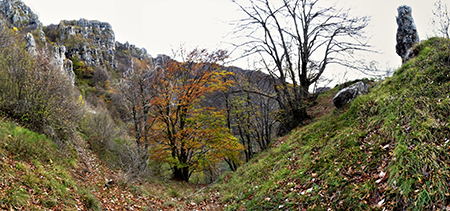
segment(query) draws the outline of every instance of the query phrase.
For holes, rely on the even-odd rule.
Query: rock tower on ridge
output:
[[[399,7],[398,8],[398,16],[396,17],[396,21],[398,26],[396,38],[397,43],[396,46],[396,53],[401,57],[403,62],[405,62],[409,59],[410,49],[414,44],[419,42],[419,37],[416,26],[413,19],[412,14],[412,9],[408,6],[404,5]]]

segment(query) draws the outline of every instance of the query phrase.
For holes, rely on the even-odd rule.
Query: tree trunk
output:
[[[236,171],[238,167],[238,164],[234,161],[232,159],[226,158],[224,159],[232,171]]]
[[[298,126],[305,120],[309,119],[311,118],[307,115],[306,106],[303,106],[299,108],[290,108],[286,111],[281,114],[286,115],[281,117],[285,120],[283,121],[282,121],[277,133],[278,136],[283,136],[285,135]]]
[[[189,167],[181,167],[181,168],[174,166],[173,169],[174,169],[173,174],[173,176],[175,180],[188,182],[189,180],[190,175],[189,174]]]

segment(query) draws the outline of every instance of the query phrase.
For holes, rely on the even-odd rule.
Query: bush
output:
[[[75,100],[73,87],[70,83],[68,78],[54,65],[49,57],[50,53],[42,50],[35,55],[29,55],[23,48],[24,44],[19,38],[12,35],[4,28],[0,28],[0,42],[10,40],[9,47],[0,49],[0,91],[0,111],[12,117],[17,119],[29,128],[39,132],[44,133],[55,140],[61,140],[55,143],[64,143],[60,141],[68,139],[75,127],[79,114],[80,109]]]
[[[109,84],[108,86],[104,86],[105,82],[108,81],[108,84],[110,79],[110,78],[107,72],[102,68],[96,68],[93,74],[93,80],[94,84],[101,85],[105,88],[109,88]]]
[[[85,113],[90,115],[85,115],[80,122],[80,129],[85,135],[91,149],[101,158],[113,166],[118,166],[124,169],[127,179],[128,180],[136,178],[144,175],[148,175],[148,168],[140,166],[142,162],[141,158],[133,142],[128,141],[121,129],[112,119],[108,111],[99,107],[95,109],[86,111]]]
[[[102,210],[102,208],[101,204],[97,198],[92,194],[86,191],[85,191],[82,196],[83,204],[85,205],[88,210],[92,210],[96,211],[98,210]]]
[[[59,34],[57,30],[58,26],[53,24],[50,25],[44,28],[44,31],[46,35],[49,40],[49,41],[54,42],[58,42],[59,40],[58,41],[59,37]]]
[[[87,111],[85,112],[90,115],[85,115],[81,126],[83,131],[88,137],[94,141],[102,144],[103,145],[108,143],[115,139],[118,134],[118,128],[111,118],[107,110],[98,108],[94,110]]]
[[[107,160],[116,160],[114,157],[117,155],[111,153],[111,147],[112,149],[114,144],[113,140],[117,137],[119,133],[119,129],[113,121],[110,116],[107,110],[98,108],[94,110],[87,110],[83,118],[80,123],[80,127],[81,131],[85,134],[91,149],[99,155],[102,159]]]

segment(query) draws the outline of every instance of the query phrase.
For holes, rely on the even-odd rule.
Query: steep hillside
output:
[[[450,201],[450,131],[449,127],[450,119],[450,41],[438,38],[432,38],[414,47],[415,58],[404,64],[392,77],[373,85],[369,94],[357,98],[354,102],[340,110],[336,109],[329,115],[325,116],[305,127],[292,132],[288,137],[279,140],[273,149],[261,154],[232,174],[226,175],[220,179],[214,189],[220,193],[222,201],[229,204],[228,209],[269,210],[304,210],[365,210],[369,209],[390,210],[416,210],[449,209]]]
[[[58,149],[54,143],[43,135],[31,131],[19,126],[15,122],[0,116],[0,210],[181,210],[191,210],[203,208],[209,210],[222,209],[215,201],[218,197],[212,194],[208,198],[208,204],[199,202],[198,198],[185,196],[192,196],[201,186],[192,186],[169,181],[163,182],[150,182],[146,180],[142,183],[126,181],[124,174],[119,171],[111,169],[86,146],[82,139],[73,140],[76,144],[75,148],[68,148],[65,152]]]
[[[43,135],[39,135],[21,127],[17,126],[13,123],[0,118],[0,208],[6,210],[14,210],[27,208],[34,210],[41,208],[64,209],[71,208],[92,208],[99,205],[98,201],[87,189],[77,186],[75,180],[70,176],[70,172],[66,169],[76,167],[76,156],[73,152],[69,152],[64,156],[56,150],[56,145],[50,140]]]

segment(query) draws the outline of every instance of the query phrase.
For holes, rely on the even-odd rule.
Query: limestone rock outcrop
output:
[[[16,27],[19,33],[24,33],[24,38],[26,42],[25,49],[31,54],[40,53],[41,48],[45,46],[51,49],[49,55],[57,69],[68,76],[73,85],[75,81],[72,59],[76,57],[86,65],[95,71],[102,69],[107,74],[105,70],[126,71],[129,67],[133,58],[144,60],[149,64],[153,64],[153,58],[148,54],[146,49],[137,47],[128,43],[123,44],[116,42],[114,32],[110,23],[93,20],[80,19],[71,21],[65,20],[56,25],[52,24],[44,28],[37,15],[24,3],[20,0],[0,0],[0,17],[0,24],[9,27]]]
[[[4,0],[0,2],[0,14],[4,17],[3,21],[9,22],[10,26],[18,28],[22,31],[29,32],[24,36],[25,42],[25,48],[30,55],[37,55],[37,47],[36,38],[32,35],[33,30],[37,30],[37,37],[38,41],[47,45],[45,33],[43,31],[43,26],[38,17],[26,4],[19,0]],[[74,85],[75,75],[73,71],[72,62],[65,57],[67,52],[65,46],[54,46],[51,51],[51,57],[53,65],[63,74],[65,74]]]
[[[25,45],[25,49],[27,50],[30,55],[36,55],[36,45],[35,40],[32,34],[31,33],[27,33],[27,35],[25,37],[26,44]]]
[[[46,39],[44,31],[40,30],[39,31],[39,37],[40,41],[45,43],[46,41]]]
[[[21,1],[19,0],[4,0],[0,2],[0,13],[2,13],[7,20],[14,26],[18,28],[27,27],[31,29],[42,29],[42,24],[39,20],[38,16],[26,5]]]
[[[81,19],[77,21],[61,21],[58,26],[52,25],[47,27],[47,31],[52,30],[56,32],[57,36],[52,40],[67,47],[66,55],[69,59],[76,56],[83,60],[87,65],[94,66],[103,66],[110,65],[114,70],[117,66],[117,63],[115,59],[115,36],[111,26],[109,23],[92,20]]]
[[[66,55],[66,47],[64,46],[53,46],[52,53],[52,60],[55,66],[59,69],[61,73],[65,74],[69,79],[70,80],[72,85],[75,83],[75,74],[74,74],[72,61],[66,58],[65,53]]]
[[[143,59],[149,59],[150,57],[145,48],[139,48],[132,44],[130,44],[127,42],[126,42],[123,44],[119,42],[116,42],[115,45],[116,45],[116,49],[120,51],[125,51],[129,52],[130,55],[134,57],[142,60]]]
[[[172,58],[164,54],[160,54],[154,59],[155,65],[158,68],[165,69],[166,67],[167,61],[168,63],[171,59]]]
[[[369,89],[369,85],[368,85],[361,81],[358,82],[348,87],[341,90],[337,93],[333,99],[333,104],[334,102],[335,107],[340,108],[347,104],[359,96],[363,94],[364,94],[368,93]]]
[[[144,48],[139,48],[134,45],[130,44],[127,42],[124,43],[116,42],[116,58],[118,65],[116,71],[120,73],[123,72],[128,71],[133,64],[132,61],[133,58],[140,60],[145,60],[150,65],[154,65],[154,59],[148,54],[146,49]]]
[[[409,54],[411,54],[411,48],[414,44],[419,42],[419,37],[417,29],[412,16],[412,9],[408,6],[405,5],[398,7],[398,17],[397,15],[396,20],[398,27],[396,37],[397,44],[396,45],[396,53],[401,57],[403,62],[406,62],[410,58]]]

